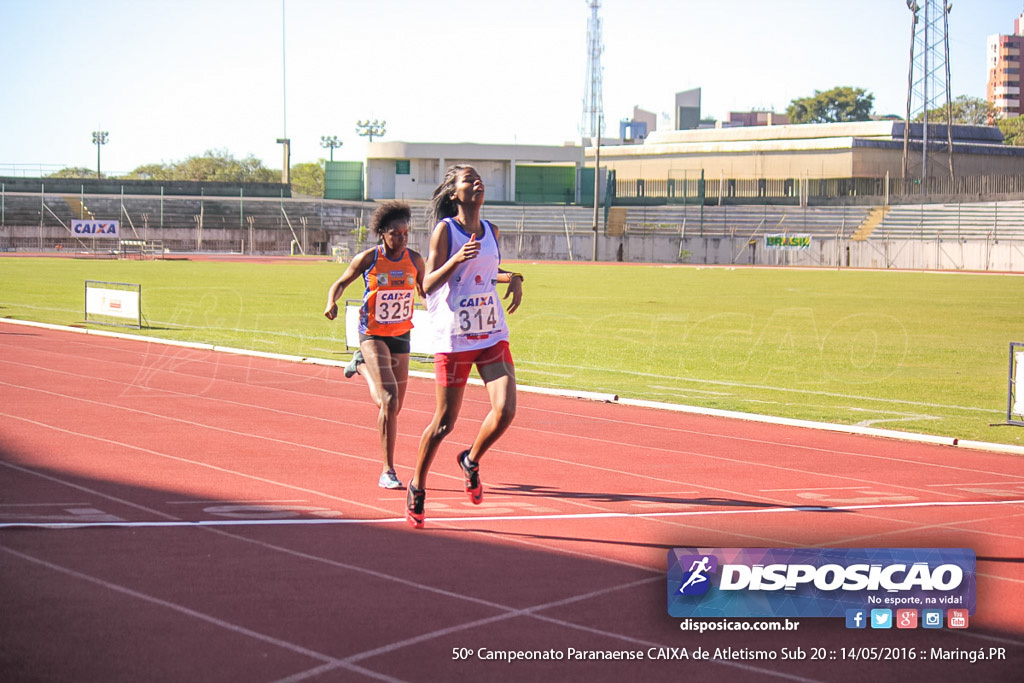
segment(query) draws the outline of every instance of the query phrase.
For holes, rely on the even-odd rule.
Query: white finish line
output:
[[[428,522],[443,524],[462,522],[501,521],[527,521],[666,518],[727,515],[769,514],[803,512],[844,512],[864,510],[939,507],[968,507],[1002,505],[1024,505],[1024,499],[995,501],[954,501],[856,505],[844,506],[804,506],[782,507],[776,506],[749,510],[714,510],[675,512],[629,513],[620,512],[502,516],[448,517],[427,518]],[[13,522],[0,524],[0,529],[23,528],[52,529],[56,530],[90,528],[133,528],[234,527],[263,526],[342,524],[367,525],[405,523],[405,517],[374,519],[299,519],[249,520],[229,520],[113,522],[57,522],[51,523]]]

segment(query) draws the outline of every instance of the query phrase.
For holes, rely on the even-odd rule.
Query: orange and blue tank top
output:
[[[412,320],[418,271],[407,249],[396,259],[388,258],[384,245],[378,245],[374,252],[373,264],[363,273],[364,291],[358,327],[360,334],[375,336],[400,336],[413,328]]]

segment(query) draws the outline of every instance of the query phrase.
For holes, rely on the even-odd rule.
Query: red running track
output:
[[[5,323],[0,326],[0,670],[3,680],[146,681],[622,681],[645,677],[713,681],[1018,680],[1024,659],[1023,460],[1017,456],[524,393],[515,424],[483,462],[484,504],[473,507],[463,493],[453,454],[467,446],[487,408],[483,389],[471,386],[461,420],[445,444],[431,475],[425,530],[413,531],[403,520],[404,492],[377,489],[375,412],[361,379],[344,380],[342,369]],[[978,553],[978,608],[967,630],[854,631],[838,619],[803,619],[795,632],[688,632],[666,613],[666,555],[670,547],[971,547]],[[397,460],[400,478],[407,480],[420,433],[432,412],[433,388],[429,380],[413,379],[402,417]],[[909,648],[914,660],[850,661],[842,648]],[[931,648],[947,652],[1004,651],[1006,660],[934,661]],[[651,655],[732,648],[724,660],[651,659]],[[644,653],[644,659],[603,661],[569,659],[570,651]],[[562,653],[562,660],[504,661],[486,654],[525,651]],[[750,659],[758,653],[775,653],[776,660]]]

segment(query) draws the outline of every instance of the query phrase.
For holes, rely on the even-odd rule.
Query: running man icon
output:
[[[705,555],[693,560],[688,570],[689,576],[679,589],[679,594],[689,595],[702,594],[707,591],[709,585],[702,585],[709,581],[707,574],[715,570],[717,562],[713,562],[714,557]]]

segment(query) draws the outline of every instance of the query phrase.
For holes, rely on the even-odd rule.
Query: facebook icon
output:
[[[867,614],[865,609],[846,609],[846,628],[863,629],[867,627]]]

